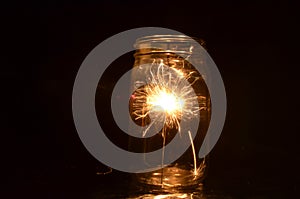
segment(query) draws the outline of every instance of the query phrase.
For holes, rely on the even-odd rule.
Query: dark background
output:
[[[298,104],[297,96],[299,89],[297,31],[299,25],[297,4],[287,1],[276,2],[268,1],[236,1],[213,2],[209,1],[96,1],[74,1],[12,1],[1,6],[2,58],[1,63],[2,112],[3,119],[1,144],[3,154],[1,164],[5,166],[2,171],[6,193],[11,198],[29,197],[34,198],[104,198],[114,192],[126,192],[128,183],[127,174],[115,171],[109,175],[96,175],[97,172],[104,172],[108,169],[92,157],[83,146],[77,134],[73,123],[71,105],[72,88],[77,71],[87,54],[97,45],[105,39],[117,33],[133,28],[151,26],[170,28],[192,36],[204,39],[209,53],[219,68],[226,87],[228,106],[226,122],[221,137],[210,155],[209,173],[206,182],[206,192],[218,194],[235,198],[295,198],[300,186],[298,142],[299,137]]]

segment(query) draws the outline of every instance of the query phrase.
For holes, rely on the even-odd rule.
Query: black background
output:
[[[1,6],[2,56],[1,60],[2,114],[3,118],[1,143],[3,154],[1,164],[5,166],[2,171],[4,178],[4,185],[8,185],[5,193],[12,198],[26,197],[49,198],[106,198],[112,192],[118,192],[115,184],[127,185],[127,174],[115,171],[110,176],[96,175],[96,172],[104,172],[108,169],[92,157],[83,146],[76,132],[72,117],[71,103],[72,88],[77,71],[87,54],[103,40],[117,33],[133,28],[151,26],[170,28],[195,37],[203,38],[206,42],[207,50],[219,68],[226,87],[228,106],[226,122],[221,137],[210,155],[209,173],[206,182],[206,190],[238,198],[293,198],[299,190],[298,119],[298,65],[297,27],[299,23],[296,4],[289,1],[276,2],[268,1],[235,2],[231,1],[216,2],[208,1],[97,1],[52,1],[22,2],[12,1]],[[121,186],[121,190],[128,190]]]

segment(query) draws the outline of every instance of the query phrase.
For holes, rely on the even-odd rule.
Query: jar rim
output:
[[[205,44],[204,40],[195,37],[191,37],[184,35],[149,35],[137,39],[134,45],[135,48],[139,45],[143,43],[150,42],[164,42],[168,43],[175,42],[190,42],[192,43],[197,42],[202,46],[206,45]]]
[[[134,45],[135,50],[136,48],[136,53],[133,55],[136,56],[149,54],[160,53],[173,53],[181,55],[191,55],[196,49],[194,48],[196,43],[200,44],[201,46],[205,48],[205,44],[204,40],[198,38],[186,36],[187,35],[151,35],[147,36],[141,37],[137,39]],[[200,51],[201,49],[196,48]]]

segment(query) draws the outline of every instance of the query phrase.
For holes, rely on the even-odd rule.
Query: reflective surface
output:
[[[202,193],[200,192],[198,192],[193,193],[186,193],[168,194],[157,194],[159,195],[151,194],[145,194],[140,196],[134,197],[130,197],[127,199],[166,199],[164,198],[173,199],[210,199],[218,199],[216,198],[225,199],[230,199],[232,198],[228,196],[228,197],[220,195],[216,195],[210,194],[212,195]]]
[[[109,168],[100,167],[94,170],[90,167],[85,170],[74,165],[62,168],[61,165],[56,165],[50,162],[45,163],[43,169],[35,167],[35,170],[28,168],[28,170],[17,170],[7,183],[14,184],[11,190],[6,190],[11,197],[9,198],[23,198],[27,195],[29,198],[82,199],[134,199],[147,198],[151,199],[168,198],[218,199],[272,199],[297,198],[299,185],[295,179],[283,178],[278,178],[278,175],[268,176],[257,172],[257,175],[252,175],[253,167],[243,168],[237,169],[237,168],[221,170],[225,165],[213,167],[217,164],[212,164],[203,184],[185,189],[174,188],[167,191],[157,187],[149,186],[141,186],[133,181],[131,175],[113,170],[111,173]],[[53,169],[49,170],[50,166]]]

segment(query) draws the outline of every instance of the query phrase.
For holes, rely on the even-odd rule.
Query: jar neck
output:
[[[204,41],[199,39],[191,38],[187,36],[183,35],[154,35],[150,36],[146,36],[138,39],[137,40],[134,46],[137,50],[136,49],[135,57],[143,55],[167,53],[168,54],[174,54],[185,57],[193,54],[201,50],[197,44],[204,46]]]

